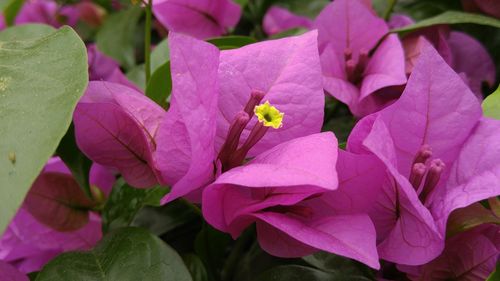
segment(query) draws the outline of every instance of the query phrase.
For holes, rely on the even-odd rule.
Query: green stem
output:
[[[152,0],[147,0],[146,9],[146,14],[145,35],[145,66],[146,84],[146,86],[149,81],[151,76],[151,36],[152,14]]]
[[[389,4],[389,5],[384,14],[384,18],[386,21],[389,20],[390,17],[393,11],[396,4],[397,4],[397,0],[388,0]]]

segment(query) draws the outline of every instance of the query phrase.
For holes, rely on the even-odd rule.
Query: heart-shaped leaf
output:
[[[2,211],[0,215],[0,232],[2,232],[15,213],[32,183],[54,151],[70,125],[72,113],[78,100],[86,87],[88,79],[86,49],[78,35],[70,27],[64,27],[56,32],[36,40],[6,41],[0,40],[0,136],[0,195],[2,199]]]
[[[46,265],[37,276],[36,281],[112,281],[116,280],[123,281],[151,280],[174,281],[192,281],[190,274],[179,255],[170,247],[161,240],[143,229],[137,228],[123,228],[107,235],[93,250],[86,252],[71,252],[60,255]]]
[[[27,40],[34,39],[49,35],[49,34],[53,33],[56,29],[48,25],[40,24],[25,24],[6,29],[0,33],[0,41],[14,41]]]

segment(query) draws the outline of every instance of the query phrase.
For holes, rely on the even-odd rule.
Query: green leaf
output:
[[[96,42],[98,49],[102,51],[105,54],[117,60],[124,68],[131,69],[135,64],[134,36],[137,25],[143,10],[138,6],[133,6],[128,9],[120,12],[109,15],[96,36]]]
[[[146,89],[146,95],[155,102],[163,108],[166,109],[168,108],[168,101],[171,93],[172,87],[172,80],[170,67],[170,63],[168,60],[164,65],[160,66],[152,75]]]
[[[347,274],[326,272],[321,271],[317,269],[312,268],[298,265],[285,265],[279,266],[266,271],[254,280],[257,281],[301,281],[305,280],[310,281],[330,281],[334,280],[349,281],[367,281],[372,280],[365,277]]]
[[[296,28],[288,30],[270,36],[270,39],[278,39],[287,37],[300,35],[308,31],[307,29],[301,28]]]
[[[180,256],[169,246],[157,237],[140,228],[124,228],[106,235],[93,250],[86,252],[71,252],[60,255],[46,265],[37,276],[36,281],[127,281],[150,280],[175,281],[191,281],[192,279]]]
[[[209,225],[205,223],[202,229],[198,234],[195,240],[194,248],[196,253],[200,258],[206,266],[211,280],[220,280],[216,276],[220,275],[220,273],[223,267],[225,262],[226,254],[228,248],[230,244],[233,240],[229,235],[218,231]]]
[[[18,13],[21,9],[24,3],[24,0],[8,0],[3,4],[2,5],[2,9],[5,21],[8,27],[9,26],[13,25],[13,24]]]
[[[255,38],[244,36],[227,36],[223,37],[213,38],[206,41],[216,46],[220,49],[222,50],[233,49],[245,46],[251,44],[258,42],[254,39]]]
[[[448,219],[447,223],[446,232],[446,236],[449,237],[453,236],[459,233],[464,232],[482,224],[490,223],[495,224],[500,224],[500,218],[496,216],[493,210],[490,210],[482,206],[481,203],[475,203],[466,207],[457,209],[452,212]]]
[[[164,39],[155,47],[151,54],[151,65],[153,73],[155,71],[169,61],[170,50],[169,49],[168,43],[168,39]]]
[[[17,210],[31,185],[47,161],[53,154],[62,138],[70,125],[72,114],[78,100],[82,95],[86,87],[88,79],[86,47],[76,33],[70,27],[65,27],[47,36],[36,40],[14,41],[0,41],[0,136],[0,195],[2,202],[2,211],[0,217],[0,233],[4,230],[10,220]]]
[[[500,84],[499,86],[495,92],[494,92],[485,99],[482,104],[484,115],[488,117],[496,119],[500,119]]]
[[[46,36],[54,32],[56,29],[48,25],[40,24],[25,24],[9,28],[8,28],[0,32],[0,41],[12,41],[31,40]]]
[[[325,252],[318,252],[314,254],[309,256],[303,257],[303,260],[309,264],[323,271],[327,272],[332,273],[338,276],[357,276],[361,280],[369,280],[366,276],[372,276],[372,270],[363,264],[348,258]]]
[[[141,89],[144,91],[146,88],[145,69],[144,63],[133,67],[126,73],[127,78],[136,84]]]
[[[188,225],[195,225],[200,219],[200,215],[191,208],[187,207],[185,201],[179,199],[162,206],[156,207],[146,206],[139,211],[135,217],[131,225],[148,229],[149,231],[158,236],[172,231],[175,229]]]
[[[500,28],[500,20],[490,17],[478,14],[475,14],[457,11],[447,11],[439,15],[423,20],[412,25],[407,26],[400,28],[391,30],[391,32],[404,34],[423,28],[435,25],[446,24],[460,24],[469,23],[474,24],[485,25]]]
[[[187,254],[182,257],[193,279],[193,281],[208,281],[208,275],[204,265],[200,258],[196,255],[194,254]]]
[[[56,151],[57,154],[63,161],[70,170],[74,178],[80,187],[85,193],[89,198],[92,198],[90,189],[89,176],[92,161],[85,156],[78,148],[76,143],[76,139],[74,133],[74,127],[72,123],[70,127],[62,139]]]
[[[115,184],[102,213],[102,222],[103,232],[105,233],[118,228],[130,225],[138,211],[143,207],[147,205],[154,206],[159,206],[161,198],[168,192],[168,189],[163,187],[156,187],[148,189],[139,189],[129,186],[123,179],[119,179]]]

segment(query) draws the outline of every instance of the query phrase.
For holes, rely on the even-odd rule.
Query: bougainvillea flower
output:
[[[256,223],[259,243],[263,249],[273,255],[283,257],[300,257],[322,250],[346,256],[363,262],[374,268],[379,267],[375,244],[375,232],[368,215],[352,215],[338,214],[320,197],[323,193],[336,189],[338,184],[335,167],[337,155],[337,141],[332,133],[320,133],[282,143],[259,155],[243,166],[234,168],[224,173],[212,184],[205,188],[203,195],[203,213],[206,220],[220,231],[228,232],[235,238],[252,223]]]
[[[123,176],[127,182],[136,187],[141,188],[149,187],[158,183],[157,171],[153,162],[153,153],[156,147],[155,137],[161,120],[166,113],[162,108],[138,91],[119,84],[102,81],[93,81],[89,83],[85,94],[79,102],[75,110],[73,118],[77,143],[80,149],[93,161],[102,165],[116,168]]]
[[[153,11],[156,18],[163,26],[172,31],[189,35],[199,39],[206,39],[212,37],[216,37],[227,33],[228,29],[235,26],[239,20],[241,15],[241,9],[239,5],[230,0],[154,0],[153,5]]]
[[[432,261],[424,265],[416,267],[406,266],[399,266],[398,268],[407,273],[409,278],[416,281],[435,280],[435,281],[458,280],[480,281],[487,280],[488,276],[495,270],[500,254],[500,226],[484,224],[468,231],[452,237],[446,241],[446,245],[442,254]]]
[[[219,150],[226,139],[229,129],[235,118],[246,106],[252,94],[259,92],[263,93],[262,101],[268,101],[285,114],[285,121],[280,129],[268,131],[264,137],[250,150],[249,156],[254,156],[280,143],[294,138],[319,132],[322,126],[324,110],[324,95],[321,78],[321,71],[317,48],[317,31],[311,31],[300,36],[268,41],[249,45],[238,49],[222,51],[220,57],[219,78],[220,92],[218,100],[219,110],[217,124],[217,146]],[[242,133],[241,144],[249,136],[254,125],[259,123],[256,119],[252,119]]]
[[[80,14],[79,9],[73,5],[67,5],[60,7],[54,0],[28,0],[23,6],[16,17],[14,23],[15,25],[30,23],[41,23],[51,25],[55,27],[59,27],[66,25],[74,26],[78,21]],[[0,29],[5,26],[0,25]],[[1,14],[0,17],[4,18]]]
[[[9,281],[29,281],[29,279],[27,276],[20,272],[14,267],[8,263],[1,261],[0,262],[0,275],[4,280]]]
[[[383,90],[393,86],[403,85],[406,81],[404,54],[399,38],[395,34],[384,37],[388,32],[388,27],[384,20],[377,17],[365,3],[358,0],[337,0],[325,7],[316,20],[315,24],[319,32],[319,48],[323,73],[325,90],[331,95],[348,105],[352,113],[357,116],[362,116],[381,109],[394,99],[394,95],[385,93]]]
[[[267,35],[273,35],[290,29],[299,28],[312,29],[313,25],[313,21],[306,17],[297,15],[284,8],[277,6],[272,6],[266,13],[263,20],[263,29]]]
[[[101,228],[101,221],[98,215],[91,213],[88,222],[79,229],[75,231],[60,232],[38,221],[29,211],[25,201],[25,205],[19,209],[16,215],[12,220],[0,241],[0,260],[8,262],[15,266],[21,271],[26,273],[39,270],[43,265],[57,255],[63,252],[73,250],[89,249],[99,241],[102,235]],[[112,174],[103,167],[94,165],[91,172],[90,179],[90,183],[105,191],[110,189],[114,182],[114,178]],[[48,161],[40,176],[49,174],[57,176],[61,178],[66,177],[71,177],[69,170],[59,158],[53,158]],[[52,189],[57,189],[56,186],[51,186]]]
[[[399,100],[385,109],[361,120],[352,132],[348,142],[348,149],[351,153],[375,155],[381,162],[386,171],[380,175],[384,182],[375,181],[370,188],[380,194],[371,208],[370,214],[377,230],[378,250],[381,258],[401,264],[418,265],[426,263],[439,255],[443,249],[446,224],[449,214],[454,210],[500,194],[500,166],[497,160],[500,155],[500,121],[483,118],[480,104],[474,95],[461,79],[446,63],[432,46],[428,43],[421,51],[420,57],[409,79],[406,89]]]
[[[214,179],[214,164],[218,173],[226,171],[241,164],[245,158],[254,156],[280,143],[291,139],[320,131],[323,118],[324,97],[321,85],[321,73],[317,51],[316,31],[300,36],[254,44],[238,49],[221,52],[218,71],[219,91],[209,91],[212,69],[205,70],[203,75],[189,72],[197,71],[195,67],[188,68],[184,65],[177,71],[172,63],[173,73],[179,72],[187,76],[186,81],[178,81],[186,87],[193,87],[193,96],[174,92],[175,101],[170,108],[172,118],[163,124],[159,134],[158,162],[165,177],[172,186],[172,190],[165,200],[170,200],[204,186]],[[192,116],[193,122],[186,118],[194,107],[201,111]],[[175,124],[186,126],[184,130],[189,137],[180,137],[180,129]],[[214,117],[217,122],[215,144],[212,138]],[[190,86],[190,80],[203,82],[203,87]],[[183,47],[176,51],[180,56],[188,51]],[[181,159],[183,164],[166,160],[174,158]],[[207,77],[205,82],[198,76]],[[192,155],[189,157],[179,157],[179,155]],[[210,53],[207,45],[205,53]],[[196,60],[191,63],[196,66]]]
[[[409,34],[403,38],[403,46],[405,50],[406,62],[406,71],[409,75],[412,70],[424,43],[420,40],[420,36],[424,36],[434,46],[449,65],[458,73],[459,73],[475,94],[482,100],[482,85],[485,81],[489,87],[493,87],[495,82],[496,74],[495,65],[489,53],[479,41],[463,32],[452,31],[446,26],[434,26]],[[412,19],[403,15],[396,15],[391,18],[389,25],[394,28],[402,27],[414,23]]]
[[[462,0],[462,5],[463,3],[464,10],[471,12],[482,12],[484,13],[500,19],[500,2],[493,0]]]
[[[105,81],[112,82],[124,85],[139,91],[141,90],[125,76],[121,70],[119,65],[116,61],[100,52],[97,48],[95,44],[91,44],[87,46],[89,70],[89,81]]]

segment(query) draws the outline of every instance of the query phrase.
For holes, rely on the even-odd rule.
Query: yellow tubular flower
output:
[[[284,113],[280,112],[277,108],[271,105],[270,105],[269,101],[267,101],[263,104],[259,105],[254,108],[254,112],[255,114],[258,118],[259,122],[263,123],[264,126],[268,127],[272,127],[275,129],[282,127],[282,122],[284,115]]]

